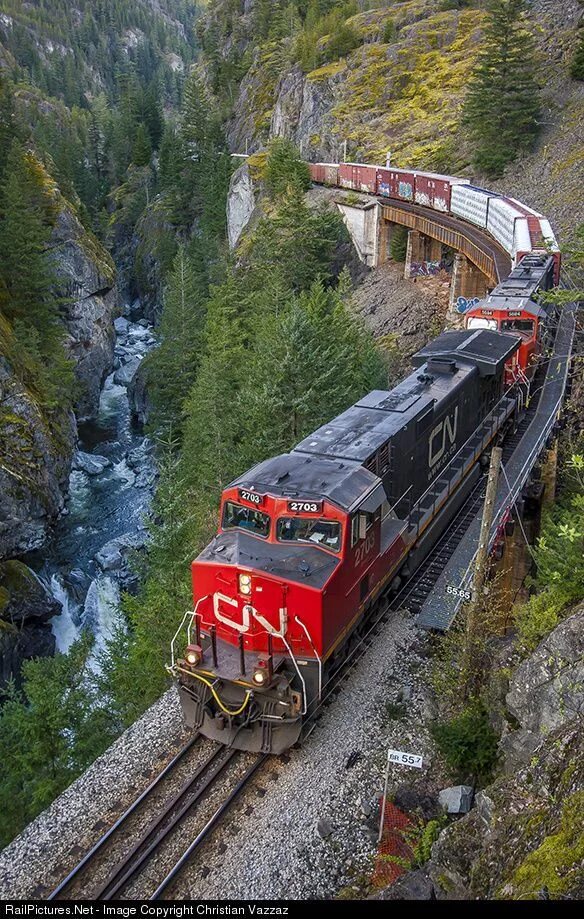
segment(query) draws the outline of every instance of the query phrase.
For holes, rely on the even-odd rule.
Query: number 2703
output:
[[[372,549],[375,543],[375,536],[372,532],[363,541],[359,543],[355,551],[355,566],[359,566]]]

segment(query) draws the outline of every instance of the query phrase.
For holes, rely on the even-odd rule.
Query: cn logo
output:
[[[457,431],[458,413],[458,406],[456,406],[453,416],[448,415],[444,420],[437,424],[430,434],[429,445],[429,465],[432,467],[441,460],[446,452],[447,448],[455,443]]]

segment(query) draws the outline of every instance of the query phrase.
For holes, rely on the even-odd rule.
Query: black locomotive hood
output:
[[[240,531],[234,530],[217,535],[198,557],[196,561],[255,569],[285,580],[292,580],[321,590],[339,564],[340,559],[315,546],[301,545],[286,545],[265,542]]]

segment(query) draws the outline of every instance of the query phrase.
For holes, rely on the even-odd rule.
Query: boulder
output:
[[[435,899],[434,884],[424,868],[421,868],[407,873],[398,878],[395,882],[375,896],[371,899],[388,900],[431,900]]]
[[[469,812],[472,806],[473,794],[473,787],[468,785],[459,785],[446,788],[439,792],[438,800],[439,804],[443,810],[450,814],[464,814]]]
[[[73,463],[73,468],[78,471],[82,471],[91,476],[101,474],[111,463],[107,457],[96,454],[89,454],[79,450],[75,455]]]
[[[129,321],[123,317],[117,317],[114,322],[114,327],[117,334],[121,336],[125,336],[128,333],[130,325]]]
[[[319,818],[316,829],[320,837],[324,839],[329,837],[332,835],[333,829],[331,822],[325,818]]]
[[[118,569],[122,567],[124,560],[122,554],[121,547],[118,540],[114,539],[104,545],[95,556],[97,562],[102,570],[106,571],[110,571]]]
[[[125,386],[129,386],[132,382],[141,362],[142,358],[138,356],[136,356],[129,359],[120,369],[115,372],[114,378],[114,382],[119,385]]]

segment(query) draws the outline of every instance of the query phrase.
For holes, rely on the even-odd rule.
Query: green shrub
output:
[[[584,81],[584,29],[581,31],[579,43],[572,59],[570,70],[571,79]]]
[[[489,779],[497,759],[497,748],[498,738],[490,724],[487,711],[482,702],[475,701],[467,706],[459,715],[446,722],[439,723],[431,728],[432,736],[450,767],[462,778],[469,775],[482,784]]]

